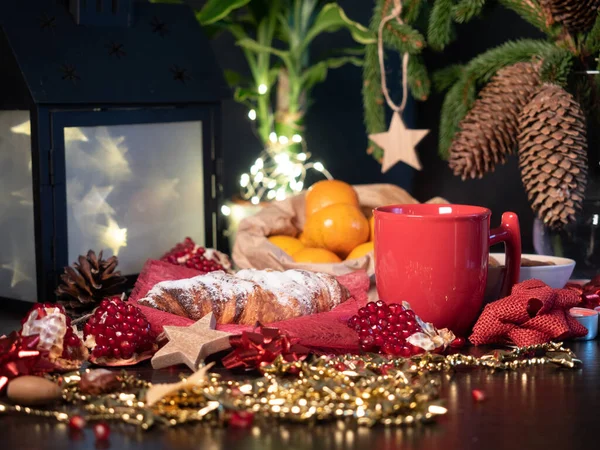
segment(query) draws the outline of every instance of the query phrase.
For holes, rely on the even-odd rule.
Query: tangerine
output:
[[[336,263],[341,262],[341,259],[334,253],[328,250],[321,248],[305,248],[293,254],[293,260],[298,263]]]
[[[352,186],[340,180],[323,180],[312,185],[308,190],[305,197],[306,218],[310,216],[316,212],[328,206],[340,203],[347,204],[359,207],[358,195]]]
[[[370,235],[369,239],[370,241],[374,241],[374,231],[375,233],[374,224],[374,216],[371,216],[370,220],[369,218]]]
[[[291,256],[300,250],[301,250],[306,246],[298,239],[290,236],[282,235],[273,235],[268,238],[269,241],[278,247]]]
[[[374,251],[374,241],[368,241],[355,247],[346,258],[348,260],[361,258],[367,254]]]
[[[304,235],[307,241],[307,245],[311,247],[325,248],[337,254],[339,257],[344,258],[357,246],[367,241],[369,237],[369,225],[368,221],[357,206],[342,203],[338,203],[326,207],[316,212],[307,218],[304,230]]]

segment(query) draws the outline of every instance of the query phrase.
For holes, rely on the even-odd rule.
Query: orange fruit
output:
[[[374,251],[374,241],[368,241],[355,247],[346,258],[348,260],[361,258],[367,254]]]
[[[321,248],[305,248],[293,254],[293,261],[300,263],[336,263],[341,262],[341,259],[334,253],[328,250]]]
[[[298,240],[305,246],[309,245],[308,244],[305,234],[302,231],[298,237]]]
[[[290,236],[282,235],[269,236],[268,240],[275,245],[291,256],[297,252],[305,247],[303,243],[298,239]]]
[[[358,207],[347,204],[340,203],[325,207],[308,217],[304,229],[304,233],[308,243],[307,245],[311,247],[325,248],[344,258],[356,247],[360,244],[366,242],[369,237],[369,225],[368,221]]]
[[[370,241],[374,241],[374,216],[371,216],[371,217],[369,220],[370,235],[369,239]]]
[[[310,216],[316,212],[328,206],[340,203],[347,204],[359,207],[358,195],[352,186],[344,182],[337,180],[323,180],[312,185],[308,190],[305,197],[306,218]]]

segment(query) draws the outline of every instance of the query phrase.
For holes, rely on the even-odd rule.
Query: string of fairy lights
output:
[[[305,141],[299,133],[291,136],[279,135],[273,130],[269,136],[270,143],[260,154],[248,172],[242,174],[239,180],[239,185],[242,190],[241,195],[244,200],[249,200],[254,206],[263,201],[283,200],[289,195],[303,191],[308,170],[313,170],[321,174],[328,179],[334,178],[321,162],[309,162],[311,155],[306,149]],[[265,95],[268,91],[267,85],[261,84],[257,88],[259,95]],[[223,205],[220,210],[225,217],[231,214],[231,208],[227,205]],[[249,109],[248,117],[252,122],[257,119],[256,109]],[[296,149],[299,144],[302,148],[301,152],[291,151],[292,147]]]

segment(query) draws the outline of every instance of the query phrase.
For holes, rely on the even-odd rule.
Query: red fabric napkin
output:
[[[349,290],[351,298],[331,311],[268,324],[269,327],[276,327],[294,337],[299,338],[298,343],[310,348],[314,351],[325,353],[341,353],[358,351],[358,338],[357,333],[346,325],[347,320],[368,302],[367,292],[371,281],[365,271],[359,271],[350,274],[337,277],[338,281]],[[139,299],[144,298],[148,291],[157,283],[161,281],[182,279],[196,276],[202,273],[195,270],[159,261],[149,260],[140,274],[129,300],[136,303]],[[153,330],[158,333],[162,332],[162,327],[166,325],[175,326],[190,326],[194,321],[190,319],[178,316],[138,304],[138,306],[146,316]],[[226,324],[218,325],[217,329],[237,334],[255,328],[247,325]]]
[[[579,304],[581,300],[577,292],[567,289],[552,289],[540,280],[528,280],[514,286],[511,295],[491,303],[486,306],[474,327],[473,332],[469,339],[473,344],[478,345],[497,343],[502,344],[514,344],[518,346],[525,346],[543,343],[553,340],[562,340],[570,338],[585,336],[587,332],[586,328],[569,314],[569,309]]]

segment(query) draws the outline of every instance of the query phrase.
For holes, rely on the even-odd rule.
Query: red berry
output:
[[[481,402],[485,400],[486,398],[485,393],[481,390],[477,389],[473,389],[472,392],[472,396],[473,400],[477,402]]]
[[[84,429],[85,425],[86,427],[86,422],[84,418],[78,415],[76,415],[71,417],[69,421],[69,425],[70,429],[79,431]]]
[[[101,422],[93,425],[93,430],[96,440],[100,441],[104,441],[109,439],[110,433],[110,429],[108,424],[104,422]]]

